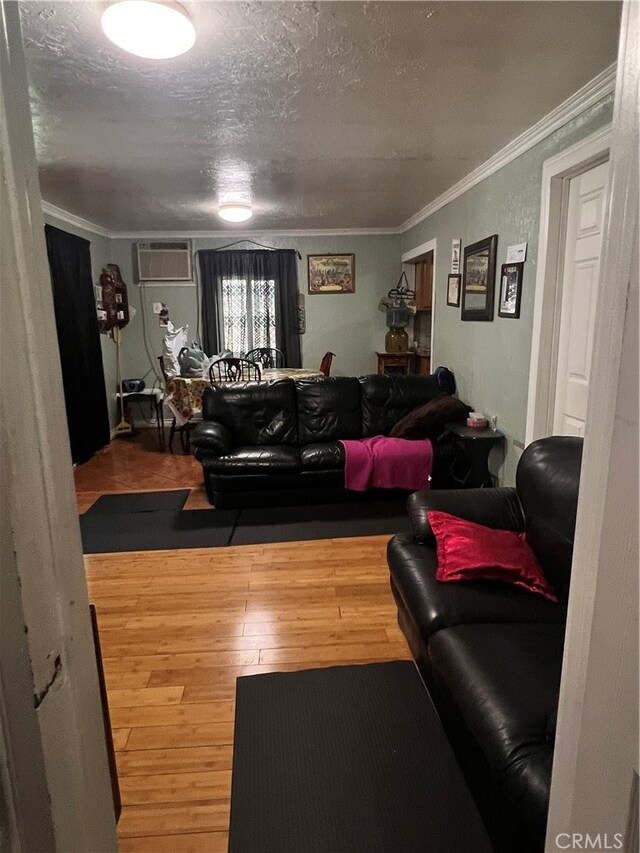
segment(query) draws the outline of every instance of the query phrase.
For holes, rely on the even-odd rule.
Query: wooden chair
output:
[[[184,454],[190,453],[190,435],[191,423],[188,422],[178,427],[175,415],[172,411],[172,423],[170,429],[168,446],[170,453],[173,453],[172,444],[176,431],[180,436],[180,442]],[[165,384],[165,396],[166,394],[166,386],[170,380],[167,374],[163,356],[159,356],[158,359],[161,371]]]
[[[285,358],[284,354],[280,349],[263,347],[253,349],[244,356],[245,359],[260,365],[263,369],[276,368],[281,368],[285,367]]]
[[[209,377],[212,385],[228,382],[260,381],[261,377],[261,372],[259,366],[255,363],[246,359],[231,357],[216,360],[209,368]]]
[[[329,376],[332,362],[335,353],[328,351],[323,357],[319,368],[320,372],[326,376]]]

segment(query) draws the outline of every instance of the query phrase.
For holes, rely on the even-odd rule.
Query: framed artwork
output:
[[[465,247],[464,253],[461,320],[466,321],[493,321],[496,259],[498,235],[492,236]]]
[[[355,292],[355,254],[326,254],[324,255],[308,255],[308,294],[338,294]]]
[[[447,281],[447,306],[460,307],[460,298],[461,276],[460,274],[449,274]]]
[[[523,269],[524,263],[504,263],[501,268],[498,317],[518,319],[520,316],[520,308],[521,302]]]

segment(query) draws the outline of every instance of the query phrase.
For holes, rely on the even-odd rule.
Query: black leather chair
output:
[[[549,792],[581,462],[582,438],[553,437],[534,442],[524,452],[517,467],[516,488],[418,492],[407,500],[412,532],[395,536],[388,545],[391,588],[398,607],[398,620],[436,705],[497,848],[503,852],[543,850]],[[436,580],[437,560],[434,538],[426,515],[429,509],[444,511],[477,523],[524,533],[558,596],[557,604],[508,584],[486,581],[441,583]]]

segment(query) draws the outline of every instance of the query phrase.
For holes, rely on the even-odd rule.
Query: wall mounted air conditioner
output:
[[[137,251],[139,282],[193,282],[192,271],[192,262],[191,241],[184,241],[172,241],[137,243]]]

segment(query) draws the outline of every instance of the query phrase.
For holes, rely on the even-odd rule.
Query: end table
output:
[[[454,436],[454,443],[457,452],[452,468],[452,477],[460,487],[472,488],[493,487],[493,482],[488,467],[488,459],[492,448],[504,439],[505,435],[501,430],[489,427],[484,429],[473,428],[460,423],[448,423],[445,428]]]

